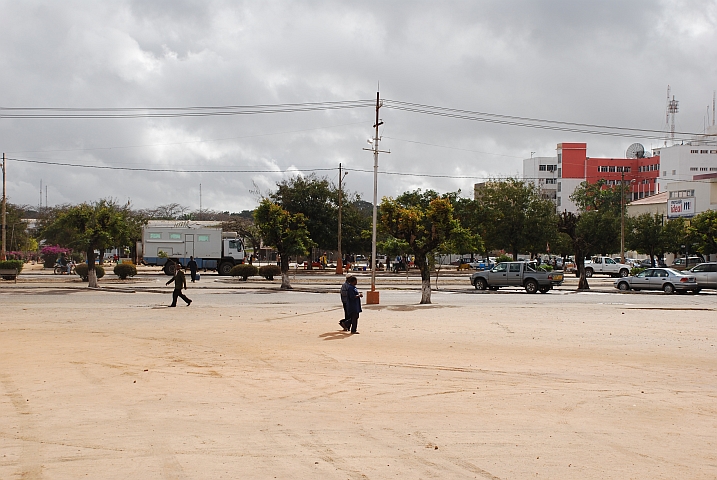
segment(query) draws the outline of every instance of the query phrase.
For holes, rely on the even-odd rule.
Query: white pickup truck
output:
[[[595,274],[604,274],[613,277],[627,277],[630,272],[630,266],[622,263],[615,262],[612,258],[603,256],[596,256],[588,260],[585,261],[585,273],[586,277],[591,277]]]

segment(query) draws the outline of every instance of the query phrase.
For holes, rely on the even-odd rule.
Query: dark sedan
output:
[[[700,288],[697,283],[694,275],[686,274],[670,268],[649,268],[639,274],[619,279],[614,282],[615,287],[622,291],[638,290],[661,290],[669,294],[679,291],[679,292],[690,291],[695,293],[699,292]]]

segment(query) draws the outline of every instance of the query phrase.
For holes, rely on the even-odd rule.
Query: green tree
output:
[[[621,222],[621,194],[620,187],[608,187],[605,180],[601,180],[595,183],[582,182],[570,197],[573,202],[577,205],[581,213],[578,229],[584,234],[586,245],[585,255],[596,254],[596,253],[606,255],[620,250]],[[590,215],[581,215],[589,211]]]
[[[572,251],[575,257],[576,267],[578,271],[579,281],[578,290],[589,289],[589,284],[585,272],[585,253],[589,247],[588,243],[585,236],[585,228],[580,225],[583,215],[576,215],[571,212],[565,212],[559,215],[558,224],[559,232],[567,236],[570,240],[572,247]],[[589,224],[591,219],[587,219],[584,224]]]
[[[263,199],[254,214],[255,223],[265,243],[276,249],[280,257],[280,265],[282,278],[281,289],[291,289],[289,278],[289,256],[294,255],[306,255],[312,243],[306,224],[306,217],[300,213],[292,214],[277,204],[268,199]]]
[[[515,261],[519,253],[529,251],[536,253],[544,252],[548,243],[555,237],[557,221],[554,204],[550,200],[542,198],[538,189],[534,184],[515,179],[508,179],[504,181],[487,182],[479,191],[476,201],[481,205],[474,208],[476,220],[481,225],[477,229],[490,249],[505,249],[511,253]]]
[[[322,249],[332,249],[337,247],[337,229],[338,195],[327,178],[319,178],[313,174],[305,177],[298,176],[277,183],[277,191],[270,195],[271,199],[292,215],[300,213],[304,215],[307,228],[311,239],[316,246]]]
[[[305,177],[297,176],[277,184],[277,191],[270,195],[270,198],[291,214],[301,213],[305,216],[307,229],[314,245],[323,250],[333,250],[337,248],[338,218],[338,189],[326,178],[319,178],[313,174]],[[364,252],[370,249],[370,233],[372,218],[372,205],[362,200],[358,195],[344,189],[342,193],[342,252]]]
[[[717,211],[709,210],[692,217],[688,231],[689,236],[693,239],[695,245],[698,252],[704,255],[708,255],[717,253]]]
[[[40,234],[47,242],[86,252],[88,271],[88,287],[97,288],[97,276],[95,270],[95,250],[103,250],[112,246],[122,245],[135,235],[134,230],[138,227],[131,218],[129,207],[120,207],[113,201],[104,199],[94,203],[86,203],[66,208],[60,211],[52,222],[45,225]]]
[[[663,254],[665,250],[664,219],[663,215],[646,213],[633,218],[629,219],[627,223],[626,234],[626,244],[629,249],[637,251],[639,253],[649,255],[652,265],[655,266],[655,257]]]
[[[683,247],[691,243],[691,239],[689,239],[689,235],[687,223],[685,219],[680,217],[669,220],[664,224],[663,233],[664,251],[675,255],[679,255]]]
[[[8,251],[31,251],[31,238],[27,231],[27,225],[24,220],[28,208],[10,203],[6,203],[6,243]]]
[[[435,191],[429,190],[424,192],[418,190],[405,193],[395,199],[384,197],[381,204],[380,226],[388,234],[407,243],[414,258],[414,262],[418,267],[421,273],[422,283],[422,291],[421,304],[431,304],[431,284],[429,258],[444,242],[448,241],[462,229],[458,221],[453,217],[453,206],[449,195],[439,196]]]

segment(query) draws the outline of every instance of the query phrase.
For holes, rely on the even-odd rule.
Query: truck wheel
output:
[[[219,275],[227,276],[231,274],[230,273],[233,267],[233,264],[229,262],[222,262],[219,266],[218,271]]]
[[[163,268],[164,273],[168,276],[174,276],[176,272],[176,263],[172,261],[168,261]]]
[[[488,287],[486,280],[482,278],[477,278],[474,284],[475,288],[478,290],[486,290]]]
[[[673,285],[669,283],[666,283],[663,287],[663,289],[664,293],[669,294],[670,294],[674,293],[675,289]]]
[[[593,269],[589,268],[585,269],[585,275],[587,278],[591,278],[593,275]]]
[[[540,287],[539,291],[541,292],[539,293],[547,293],[552,288],[548,287]]]
[[[623,277],[623,278],[628,276],[629,274],[629,270],[627,269],[621,269],[620,272],[620,276]]]
[[[532,294],[536,293],[538,290],[538,285],[536,281],[534,280],[527,280],[524,286],[526,292]]]
[[[626,282],[620,282],[618,285],[618,289],[621,291],[629,291],[630,289],[630,287],[628,283]]]

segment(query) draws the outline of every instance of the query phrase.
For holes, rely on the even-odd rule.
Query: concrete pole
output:
[[[376,110],[374,146],[374,171],[373,194],[372,238],[371,273],[371,291],[367,296],[367,304],[379,304],[379,292],[376,291],[375,286],[376,261],[377,223],[377,176],[378,166],[379,144],[379,111],[380,105],[379,92],[377,92],[376,105]]]
[[[340,162],[339,166],[338,193],[338,245],[337,252],[338,256],[335,274],[343,274],[342,244],[342,165]]]
[[[6,242],[7,228],[7,216],[6,205],[7,201],[6,196],[6,160],[5,153],[3,153],[2,162],[3,191],[2,202],[2,244],[0,254],[0,260],[6,260],[6,256],[7,246]]]

